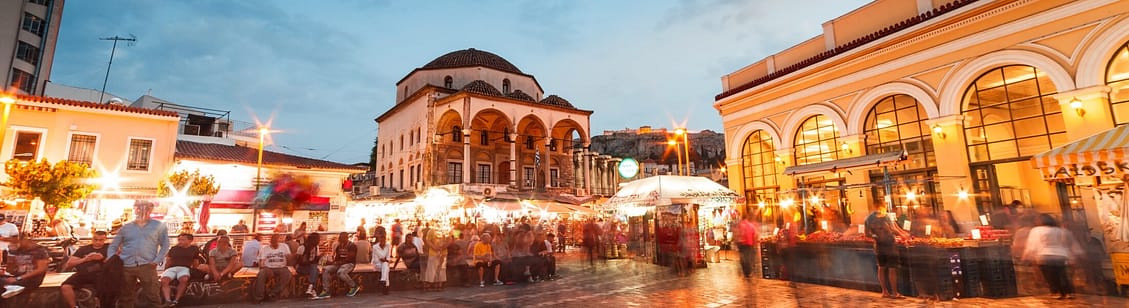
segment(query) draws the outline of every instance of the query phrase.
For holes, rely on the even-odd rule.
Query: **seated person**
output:
[[[0,279],[0,283],[4,288],[0,301],[6,300],[19,294],[28,288],[37,288],[42,282],[48,269],[48,264],[50,260],[46,248],[38,245],[31,238],[29,234],[22,234],[15,247],[8,252],[6,270],[10,275]]]
[[[494,256],[493,241],[490,232],[482,235],[481,240],[474,245],[472,259],[478,271],[480,282],[480,287],[485,287],[485,282],[484,275],[486,268],[492,268],[494,273],[495,285],[501,285],[503,284],[499,278],[502,263]]]
[[[417,271],[420,271],[420,253],[418,248],[413,243],[413,235],[409,234],[405,236],[405,241],[398,246],[396,251],[398,255],[404,263],[406,268]]]
[[[537,238],[532,245],[531,250],[535,255],[539,257],[541,261],[538,265],[537,270],[534,271],[535,279],[544,280],[551,280],[555,279],[556,273],[556,262],[554,254],[554,249],[555,245],[553,242],[555,238],[554,234],[550,233],[544,236],[538,235]]]
[[[270,244],[260,248],[258,257],[259,271],[253,285],[252,294],[252,298],[255,303],[279,298],[282,294],[284,288],[289,286],[292,274],[286,264],[290,258],[291,254],[287,245],[281,244],[282,239],[282,235],[273,235],[270,239]],[[264,293],[267,280],[273,277],[276,281],[269,295]]]
[[[186,291],[191,273],[191,269],[195,267],[200,263],[197,257],[200,253],[199,247],[192,244],[193,239],[193,235],[189,233],[181,233],[177,238],[177,244],[169,249],[165,262],[165,270],[161,276],[161,289],[165,302],[175,306]],[[178,281],[177,289],[175,298],[170,297],[170,284],[173,279]]]
[[[213,281],[219,281],[231,278],[234,273],[241,269],[241,262],[239,259],[239,255],[231,246],[229,237],[225,236],[219,236],[217,242],[217,246],[209,252],[207,271]]]
[[[102,262],[105,260],[107,252],[106,239],[108,235],[106,231],[98,231],[94,233],[89,245],[81,246],[73,255],[69,257],[64,266],[66,268],[75,268],[76,272],[65,280],[60,287],[60,292],[67,306],[65,307],[77,307],[75,295],[75,288],[95,285],[102,270]]]

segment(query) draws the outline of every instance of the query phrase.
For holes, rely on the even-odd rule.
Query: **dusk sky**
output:
[[[133,100],[151,90],[153,96],[179,104],[232,111],[232,119],[249,122],[271,119],[274,143],[267,150],[346,163],[366,162],[378,127],[373,119],[395,104],[395,83],[413,69],[453,50],[474,48],[498,54],[537,79],[547,93],[564,97],[580,109],[593,110],[591,133],[642,126],[667,127],[683,122],[692,130],[708,129],[721,132],[721,120],[711,103],[720,90],[721,76],[822,33],[821,24],[867,3],[862,0],[818,0],[480,1],[176,1],[108,0],[104,1],[66,1],[52,75],[53,83],[101,90],[112,43],[97,38],[136,35],[135,46],[118,45],[106,92]]]

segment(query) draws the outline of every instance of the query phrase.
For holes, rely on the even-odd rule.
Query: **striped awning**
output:
[[[1110,176],[1119,177],[1129,175],[1129,126],[1123,125],[1107,131],[1058,147],[1032,157],[1032,161],[1035,167],[1041,170],[1044,178],[1049,180],[1068,179],[1081,176]]]

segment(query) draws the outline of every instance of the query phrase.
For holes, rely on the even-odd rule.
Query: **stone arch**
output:
[[[508,128],[512,128],[508,114],[500,110],[492,108],[485,108],[476,112],[470,123],[469,127],[472,131],[470,134],[472,145],[481,145],[481,131],[489,131],[488,137],[492,140],[501,140],[502,132]],[[495,145],[496,143],[491,142],[490,145]]]
[[[865,129],[865,117],[874,106],[884,98],[894,95],[903,94],[914,98],[924,110],[927,115],[931,120],[940,117],[936,102],[932,96],[928,94],[925,90],[915,85],[903,82],[890,82],[876,87],[869,90],[859,97],[852,103],[847,117],[848,129],[842,133],[845,136],[861,134]]]
[[[793,113],[788,117],[782,130],[781,142],[777,150],[789,149],[793,147],[795,137],[800,125],[809,118],[816,115],[822,115],[826,116],[833,122],[840,137],[845,136],[846,128],[846,124],[841,114],[831,107],[821,104],[812,104],[800,109]]]
[[[768,120],[759,120],[747,123],[739,127],[733,135],[735,139],[730,140],[727,144],[729,145],[726,151],[727,155],[733,155],[729,158],[739,158],[743,150],[745,140],[755,132],[759,130],[765,131],[772,139],[774,147],[780,147],[782,143],[779,131],[775,124]]]
[[[1129,19],[1123,19],[1109,27],[1091,40],[1091,45],[1084,49],[1077,66],[1076,81],[1078,88],[1085,88],[1095,86],[1106,86],[1105,78],[1110,60],[1125,42],[1129,40]]]
[[[561,152],[569,153],[570,149],[574,145],[571,137],[573,132],[576,132],[581,144],[582,145],[588,142],[588,137],[584,127],[578,122],[573,119],[567,118],[557,121],[552,126],[550,136],[555,140],[560,140],[558,146],[558,151]]]
[[[461,114],[456,109],[449,109],[444,111],[436,122],[436,134],[442,136],[441,138],[443,142],[453,142],[452,135],[457,133],[452,130],[453,126],[458,126],[460,130],[464,128]],[[456,134],[462,134],[460,131]]]
[[[1008,65],[1025,65],[1032,66],[1041,71],[1047,73],[1059,93],[1065,92],[1075,89],[1075,83],[1072,77],[1065,68],[1048,56],[1030,51],[1016,50],[1003,50],[981,56],[965,63],[955,72],[945,80],[940,88],[940,99],[938,111],[940,116],[958,115],[962,113],[963,97],[968,86],[986,72],[992,69]]]

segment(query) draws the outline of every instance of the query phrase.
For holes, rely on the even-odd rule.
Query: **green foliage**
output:
[[[17,195],[29,198],[38,198],[46,204],[60,208],[70,208],[74,201],[83,199],[97,187],[93,182],[98,176],[97,172],[83,163],[76,163],[68,161],[59,161],[54,164],[49,163],[46,159],[28,162],[12,159],[5,163],[5,170],[9,177],[5,185],[13,189]]]
[[[201,175],[198,169],[191,172],[184,170],[174,172],[169,174],[163,179],[159,181],[157,188],[157,196],[162,198],[174,196],[174,189],[180,190],[187,187],[186,196],[189,200],[188,205],[193,208],[198,207],[202,202],[201,198],[213,196],[220,190],[220,186],[215,181],[214,176],[210,175]]]

